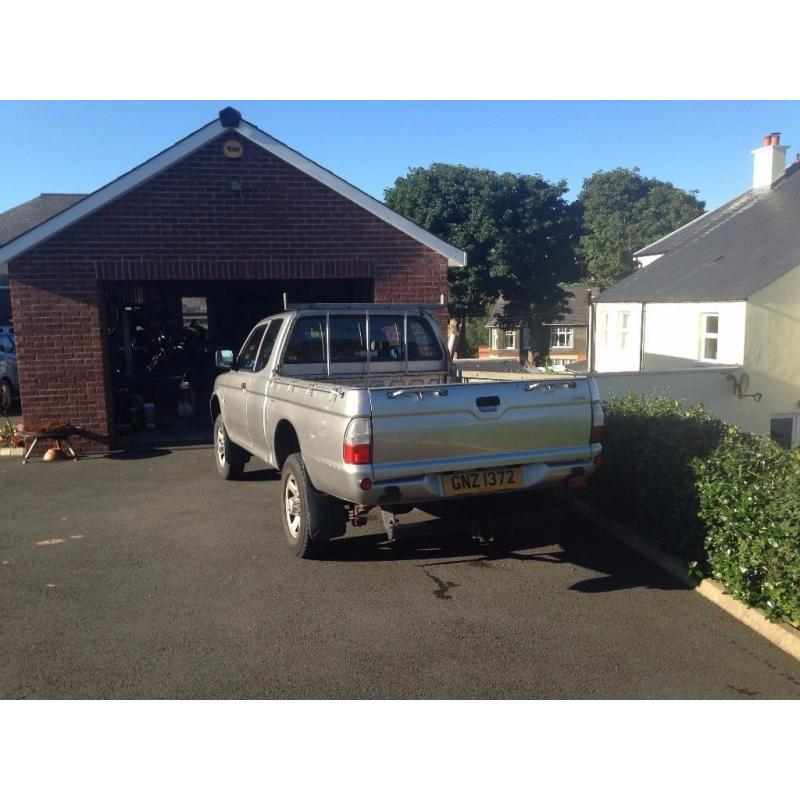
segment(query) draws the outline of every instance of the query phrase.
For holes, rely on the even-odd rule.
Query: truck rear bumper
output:
[[[431,473],[422,475],[375,481],[367,492],[357,489],[355,495],[344,499],[366,506],[378,506],[389,508],[394,505],[402,505],[434,502],[438,500],[457,500],[463,498],[476,496],[476,494],[467,494],[455,496],[444,494],[443,473]],[[525,464],[517,465],[523,471],[523,484],[510,490],[494,492],[481,492],[480,496],[507,494],[533,488],[563,485],[575,475],[590,476],[595,468],[593,460],[577,460],[566,462]]]

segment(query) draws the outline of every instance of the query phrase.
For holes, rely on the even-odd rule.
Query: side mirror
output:
[[[235,357],[232,350],[222,349],[215,352],[215,364],[218,369],[231,370],[235,368]]]

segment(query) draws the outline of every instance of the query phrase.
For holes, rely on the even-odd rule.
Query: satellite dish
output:
[[[748,373],[742,371],[738,384],[738,393],[740,397],[748,391],[750,383],[750,377]]]

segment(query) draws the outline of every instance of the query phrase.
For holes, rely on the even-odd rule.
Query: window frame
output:
[[[631,329],[630,324],[632,315],[630,311],[625,311],[621,310],[617,312],[617,337],[620,350],[627,350],[630,340]]]
[[[574,349],[574,326],[559,326],[553,325],[551,328],[550,345],[551,349],[566,350]],[[563,334],[566,344],[558,344],[559,336]]]
[[[700,314],[700,332],[699,355],[699,360],[705,362],[719,362],[719,346],[720,336],[719,332],[720,316],[719,312],[704,312]],[[709,341],[715,341],[715,354],[713,358],[706,355],[706,346]],[[717,320],[717,328],[716,332],[709,332],[707,329],[708,320],[714,318]]]

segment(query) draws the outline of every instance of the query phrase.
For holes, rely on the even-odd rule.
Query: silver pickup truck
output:
[[[238,479],[252,455],[282,472],[280,513],[287,541],[298,557],[315,557],[330,539],[343,535],[348,521],[356,526],[364,524],[368,511],[378,506],[391,539],[399,515],[418,507],[451,508],[452,502],[496,492],[498,500],[508,501],[501,494],[554,485],[581,485],[601,460],[603,415],[594,379],[531,374],[519,380],[460,383],[455,379],[439,326],[426,307],[414,305],[315,304],[291,307],[256,324],[237,355],[227,349],[216,352],[216,366],[224,371],[217,378],[211,400],[216,468],[223,479]]]

